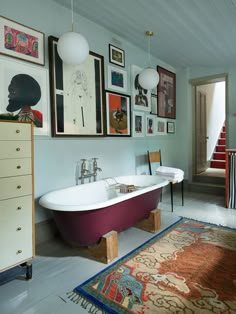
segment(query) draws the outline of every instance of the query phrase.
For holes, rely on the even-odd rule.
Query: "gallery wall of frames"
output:
[[[42,135],[58,137],[144,137],[173,134],[175,133],[176,105],[176,74],[157,65],[156,69],[160,78],[159,84],[152,90],[146,90],[141,87],[138,80],[139,74],[143,69],[137,65],[125,66],[125,51],[119,47],[109,44],[107,48],[109,59],[104,61],[104,56],[90,50],[89,56],[82,64],[71,67],[63,63],[57,52],[58,37],[48,36],[49,70],[45,68],[45,34],[28,26],[21,24],[0,15],[0,27],[1,37],[5,39],[0,42],[0,72],[2,76],[0,99],[0,119],[8,119],[26,121],[33,121],[35,126],[35,135]],[[10,90],[16,86],[22,103],[12,105]],[[131,84],[128,90],[128,80]],[[32,93],[37,96],[32,97]]]

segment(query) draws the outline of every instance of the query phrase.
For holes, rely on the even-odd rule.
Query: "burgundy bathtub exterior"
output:
[[[54,218],[58,228],[64,240],[74,246],[88,246],[97,243],[103,235],[113,230],[119,232],[132,226],[149,216],[150,211],[157,208],[162,187],[160,188],[137,196],[110,206],[99,209],[84,211],[79,211],[75,212],[69,211],[61,211],[53,210]]]

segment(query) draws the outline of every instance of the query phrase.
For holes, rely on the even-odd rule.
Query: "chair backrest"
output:
[[[159,163],[160,167],[162,164],[161,156],[161,152],[160,150],[158,151],[152,151],[154,152],[147,151],[148,158],[149,168],[149,172],[151,176],[153,173],[152,168],[152,164],[155,163]]]

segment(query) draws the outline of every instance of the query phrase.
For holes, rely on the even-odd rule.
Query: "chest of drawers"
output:
[[[35,255],[35,242],[34,213],[34,193],[33,156],[33,124],[29,123],[24,123],[9,121],[0,121],[0,274],[20,265],[25,264]]]

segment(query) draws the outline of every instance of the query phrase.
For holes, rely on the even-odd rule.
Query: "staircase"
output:
[[[215,145],[215,150],[213,154],[212,158],[210,162],[210,168],[216,168],[225,169],[225,158],[226,136],[226,130],[225,126],[223,126],[219,137],[217,143],[216,147]]]

